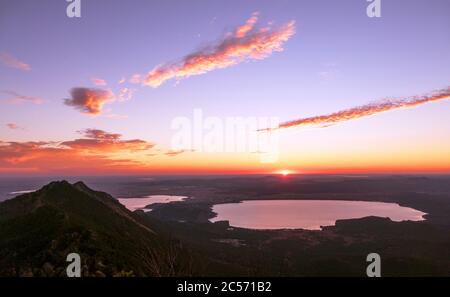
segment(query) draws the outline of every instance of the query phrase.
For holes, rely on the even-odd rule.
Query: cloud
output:
[[[93,115],[98,115],[102,113],[102,109],[105,104],[110,102],[114,100],[114,94],[110,90],[96,89],[90,88],[79,87],[75,88],[72,88],[70,92],[72,98],[64,100],[64,103],[69,106],[72,106],[86,114]]]
[[[120,89],[118,95],[118,100],[121,101],[126,101],[132,99],[133,96],[135,91],[134,89],[126,88],[128,87],[124,87]]]
[[[247,20],[246,24],[242,26],[237,28],[235,35],[236,38],[243,38],[248,33],[252,30],[257,22],[259,13],[257,12],[255,12],[250,19]]]
[[[107,84],[107,83],[104,79],[96,78],[91,78],[91,81],[97,86],[106,86]]]
[[[10,165],[14,165],[35,159],[44,154],[50,154],[55,152],[55,148],[52,147],[53,143],[49,142],[37,142],[33,141],[23,142],[8,142],[0,141],[0,165],[4,166],[9,164]]]
[[[5,100],[10,104],[17,104],[21,103],[28,102],[36,104],[41,104],[45,101],[42,98],[38,97],[22,95],[16,92],[12,91],[5,90],[0,92],[10,95],[11,97]]]
[[[69,141],[61,142],[61,146],[73,149],[88,151],[92,152],[119,151],[128,151],[133,152],[147,150],[151,149],[154,145],[154,144],[142,140],[137,139],[129,140],[121,140],[122,135],[115,133],[109,133],[102,130],[96,129],[85,129],[87,130],[77,131],[85,137]]]
[[[119,140],[122,136],[121,134],[115,133],[109,133],[99,129],[85,129],[77,132],[90,139],[107,140],[114,141]]]
[[[142,82],[142,78],[140,74],[134,74],[134,76],[133,74],[129,80],[130,83],[134,84],[138,84]]]
[[[21,61],[13,56],[9,54],[4,52],[0,52],[0,62],[4,64],[4,65],[8,67],[17,69],[25,71],[29,71],[31,70],[31,66],[30,65],[26,63]]]
[[[22,127],[21,127],[18,125],[14,123],[7,123],[6,125],[9,129],[14,130],[26,130]]]
[[[450,99],[450,87],[438,90],[428,95],[420,96],[415,96],[410,98],[395,100],[386,100],[368,104],[343,110],[329,114],[304,118],[299,119],[282,123],[278,128],[266,129],[260,131],[269,131],[294,127],[311,126],[316,126],[327,127],[337,123],[370,116],[389,111],[407,108],[412,108],[433,102]]]
[[[188,55],[176,63],[170,63],[158,66],[151,70],[146,76],[143,81],[144,84],[152,87],[158,87],[168,80],[186,78],[195,75],[203,74],[213,70],[225,68],[238,64],[247,60],[256,60],[263,59],[269,56],[274,52],[279,52],[283,50],[283,44],[291,38],[295,33],[295,22],[292,21],[275,30],[271,29],[270,27],[256,28],[256,24],[258,19],[258,14],[255,12],[245,25],[238,27],[234,32],[227,34],[223,40],[217,44],[206,47],[201,50]]]
[[[186,152],[186,150],[170,150],[166,152],[165,151],[164,155],[172,157],[179,155]]]
[[[122,135],[117,133],[111,133],[97,129],[87,129],[78,132],[83,136],[81,138],[65,141],[38,141],[12,142],[0,141],[0,167],[5,171],[23,168],[32,168],[38,171],[70,170],[71,171],[79,169],[83,171],[97,171],[101,169],[107,170],[111,168],[126,170],[132,164],[138,167],[146,164],[147,155],[152,154],[153,143],[139,139],[122,139]]]

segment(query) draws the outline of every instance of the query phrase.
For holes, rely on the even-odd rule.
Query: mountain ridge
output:
[[[84,276],[155,276],[190,275],[189,267],[184,265],[185,259],[190,260],[190,252],[179,243],[170,242],[155,232],[147,222],[127,209],[109,194],[92,190],[82,182],[71,184],[64,180],[50,183],[35,192],[24,194],[0,203],[0,275],[9,276],[65,276],[66,256],[70,253],[79,253],[82,259]],[[177,257],[168,256],[169,252],[176,253]]]

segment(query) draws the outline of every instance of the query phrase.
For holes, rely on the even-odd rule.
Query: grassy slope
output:
[[[26,194],[0,204],[0,275],[9,276],[15,275],[54,276],[65,276],[65,268],[69,264],[65,262],[67,254],[74,252],[80,253],[83,265],[83,274],[87,276],[120,275],[138,275],[142,276],[163,275],[191,275],[193,267],[190,253],[178,243],[169,242],[155,233],[140,219],[107,194],[90,190],[82,182],[72,185],[64,181],[51,183],[35,193]]]

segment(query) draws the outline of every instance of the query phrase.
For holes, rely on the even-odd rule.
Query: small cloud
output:
[[[127,101],[131,99],[132,99],[133,95],[134,95],[135,89],[133,89],[126,87],[124,87],[120,89],[118,95],[118,100],[122,102],[123,101]]]
[[[187,150],[170,150],[166,152],[165,151],[164,155],[172,157],[179,155],[183,153],[187,152]]]
[[[14,123],[7,123],[6,125],[9,129],[14,130],[26,130],[22,127],[21,127],[18,125]]]
[[[12,68],[18,69],[24,71],[29,71],[31,70],[31,66],[28,64],[20,60],[9,54],[4,52],[0,52],[0,62],[1,62],[6,66]]]
[[[118,84],[123,84],[126,80],[125,76],[124,78],[123,76],[118,82]]]
[[[122,135],[117,133],[109,133],[99,129],[87,129],[78,131],[77,132],[83,135],[88,138],[96,139],[109,140],[116,140],[120,139]]]
[[[10,95],[11,97],[5,100],[10,104],[17,104],[26,102],[30,102],[36,104],[41,104],[45,101],[43,99],[39,97],[29,96],[23,95],[13,91],[3,90],[5,91],[1,91],[2,93]]]
[[[108,83],[104,80],[99,78],[91,78],[91,81],[97,86],[106,86],[107,84]]]
[[[140,74],[134,74],[129,80],[129,82],[133,84],[137,84],[141,83],[142,79]]]
[[[114,94],[109,90],[97,89],[80,87],[70,89],[71,98],[65,99],[64,104],[75,107],[77,109],[86,114],[93,115],[98,115],[102,113],[102,109],[105,104],[114,101]]]

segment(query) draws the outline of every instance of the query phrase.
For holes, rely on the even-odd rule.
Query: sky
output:
[[[168,1],[81,0],[81,17],[69,18],[65,12],[69,3],[63,0],[0,0],[0,175],[87,174],[268,173],[286,170],[297,173],[450,173],[450,100],[450,2],[446,0],[381,0],[381,17],[368,17],[366,11],[369,2],[362,0],[332,1],[328,0]],[[229,151],[221,149],[229,140],[217,139],[229,125],[226,120],[231,117],[257,119],[261,125],[244,133],[246,141],[269,125],[265,119],[275,119],[281,123],[280,129],[261,131],[256,135],[269,134],[272,158],[266,158],[267,147],[249,147]],[[194,141],[201,137],[201,146],[173,145],[179,135]],[[195,112],[199,110],[210,126],[195,126]],[[205,141],[215,135],[215,149],[205,149]],[[192,126],[181,133],[176,124],[187,122]]]

